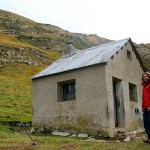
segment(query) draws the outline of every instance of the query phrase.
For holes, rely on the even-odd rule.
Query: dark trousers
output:
[[[146,133],[147,134],[149,139],[150,139],[150,111],[147,111],[147,108],[144,108],[143,117],[144,128]]]

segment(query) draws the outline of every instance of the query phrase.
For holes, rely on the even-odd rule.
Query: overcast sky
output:
[[[41,23],[45,23],[54,25],[58,26],[63,29],[73,32],[89,34],[97,34],[97,35],[108,39],[115,40],[131,37],[132,41],[139,43],[150,43],[150,0],[0,0],[0,9],[7,10],[21,15]]]

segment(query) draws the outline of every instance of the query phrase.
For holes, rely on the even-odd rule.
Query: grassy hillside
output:
[[[0,67],[0,75],[1,73],[0,80],[0,121],[31,121],[32,108],[31,103],[31,80],[31,76],[33,75],[42,69],[44,66],[37,67],[33,66],[30,66],[26,64],[8,64]]]

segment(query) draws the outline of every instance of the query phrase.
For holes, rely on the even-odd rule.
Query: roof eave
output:
[[[60,74],[72,71],[77,70],[84,68],[90,67],[96,65],[102,64],[107,65],[107,60],[106,62],[102,62],[95,64],[91,65],[78,68],[76,68],[69,70],[64,71],[51,74],[43,75],[44,76],[32,77],[31,80],[33,80],[38,79],[46,77]]]

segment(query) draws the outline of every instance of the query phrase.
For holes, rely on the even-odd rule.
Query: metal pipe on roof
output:
[[[77,52],[77,49],[74,48],[73,43],[69,42],[65,43],[67,44],[65,52],[65,54],[68,54]]]

